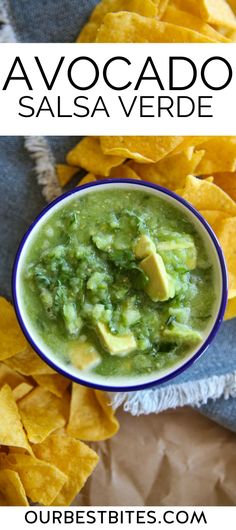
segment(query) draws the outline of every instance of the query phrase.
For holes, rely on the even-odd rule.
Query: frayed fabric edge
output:
[[[7,6],[5,1],[4,0],[0,0],[0,43],[15,42],[16,42],[16,38],[14,30],[11,25],[10,22],[8,15]]]
[[[42,188],[42,192],[47,202],[49,202],[61,195],[62,191],[57,178],[55,167],[55,162],[52,153],[48,144],[44,137],[36,136],[30,136],[25,138],[25,146],[35,163],[35,171],[38,183]]]
[[[112,407],[116,409],[122,405],[125,412],[129,412],[133,416],[146,415],[152,413],[159,413],[168,409],[174,409],[178,407],[190,406],[197,407],[206,404],[209,399],[215,400],[221,398],[227,399],[236,397],[236,372],[227,374],[203,379],[197,381],[184,383],[177,385],[172,385],[148,390],[132,392],[123,392],[110,395]]]

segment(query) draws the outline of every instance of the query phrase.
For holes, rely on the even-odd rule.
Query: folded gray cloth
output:
[[[112,397],[115,407],[123,403],[125,409],[133,414],[156,412],[170,408],[187,404],[198,407],[205,414],[236,432],[236,322],[234,320],[223,324],[216,338],[206,353],[190,368],[171,382],[151,390],[126,394],[118,394]],[[1,199],[0,218],[0,293],[11,298],[11,269],[17,246],[28,225],[45,204],[33,170],[34,164],[24,146],[24,138],[0,138],[0,195]],[[9,22],[13,27],[17,40],[27,42],[66,42],[74,40],[97,0],[82,1],[72,0],[27,0],[8,0]],[[63,162],[68,149],[77,143],[78,138],[53,137],[46,139],[57,162]],[[53,162],[49,159],[49,165]],[[40,173],[38,165],[38,177]]]

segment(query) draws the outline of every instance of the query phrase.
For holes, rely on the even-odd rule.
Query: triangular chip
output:
[[[21,374],[28,376],[43,374],[53,374],[56,372],[44,362],[40,358],[29,345],[25,350],[4,361],[5,364],[14,370],[18,371]]]
[[[89,173],[87,174],[81,179],[80,180],[77,185],[79,188],[79,186],[93,182],[97,180],[95,175],[91,174],[93,173]]]
[[[34,388],[33,385],[30,384],[26,382],[22,382],[24,383],[21,383],[13,389],[13,395],[16,402],[18,401],[28,394]]]
[[[12,390],[8,385],[4,385],[0,391],[0,445],[18,447],[25,449],[29,452],[32,453],[31,447],[30,447],[25,433],[21,421],[19,412],[13,396]]]
[[[229,300],[228,301],[226,310],[224,319],[227,320],[231,319],[236,318],[236,295],[235,297]]]
[[[62,399],[47,391],[40,387],[38,387],[20,401],[18,405],[24,427],[27,433],[29,441],[33,443],[40,443],[52,432],[57,429],[64,426],[68,418],[69,404],[69,398],[67,394],[64,395]]]
[[[200,17],[187,12],[180,9],[174,6],[169,6],[166,10],[162,20],[177,25],[186,27],[204,35],[220,42],[229,42],[229,39],[222,35],[208,24],[203,21]]]
[[[197,15],[210,24],[222,26],[232,28],[236,28],[236,19],[234,14],[229,4],[226,0],[174,0],[174,4],[183,9]]]
[[[27,345],[27,343],[18,323],[16,317],[13,307],[4,297],[0,297],[0,346],[1,344],[0,353],[0,360],[3,360],[9,358],[25,349]]]
[[[236,137],[214,137],[199,145],[199,149],[203,149],[205,152],[205,154],[199,165],[197,169],[198,175],[211,175],[215,173],[224,172],[232,172],[236,171]]]
[[[67,389],[71,382],[70,380],[60,375],[55,373],[56,374],[48,375],[36,375],[35,374],[34,379],[38,384],[38,385],[54,394],[59,397],[62,397],[66,389]]]
[[[126,164],[124,164],[120,166],[111,170],[110,178],[114,178],[119,179],[123,178],[126,179],[130,179],[141,180],[138,174],[128,165]]]
[[[187,175],[193,174],[200,161],[204,155],[204,151],[195,151],[193,147],[189,147],[175,155],[166,157],[155,164],[138,164],[134,162],[129,163],[130,167],[136,172],[137,172],[142,179],[155,183],[172,190],[185,185]]]
[[[186,43],[202,43],[207,42],[212,43],[217,41],[190,29],[178,26],[152,18],[147,18],[137,14],[120,12],[121,13],[111,13],[106,15],[97,33],[96,42],[101,43]]]
[[[140,163],[151,163],[157,162],[169,154],[178,146],[182,143],[184,137],[176,137],[144,136],[136,136],[138,137],[130,136],[115,136],[109,137],[105,136],[100,138],[102,151],[108,155],[118,154],[126,158],[135,160]]]
[[[84,169],[94,174],[105,176],[109,176],[111,169],[123,163],[124,159],[118,156],[107,156],[102,152],[99,139],[94,137],[86,137],[70,151],[67,156],[67,160],[69,164],[74,165],[78,165]]]
[[[21,481],[18,473],[9,469],[0,470],[0,506],[27,506],[29,505],[23,485]]]
[[[189,202],[199,210],[216,210],[221,211],[232,216],[236,215],[236,204],[226,193],[213,183],[205,180],[199,179],[190,175],[186,179],[185,187],[176,192]]]
[[[52,503],[53,505],[62,506],[70,505],[74,498],[79,492],[94,469],[98,461],[98,457],[96,453],[85,444],[67,435],[61,430],[52,434],[42,443],[34,445],[34,452],[37,457],[54,465],[60,469],[67,477],[67,480],[59,493]]]
[[[235,238],[236,230],[236,216],[231,218],[224,219],[215,227],[215,231],[220,243],[223,250],[226,261],[228,273],[229,284],[229,288],[228,297],[229,299],[234,297],[236,292],[236,236]]]
[[[96,23],[100,25],[104,18],[107,13],[113,13],[123,11],[131,12],[139,14],[146,17],[157,17],[157,7],[153,1],[151,0],[101,0],[94,9],[90,18],[90,22]]]
[[[10,469],[18,473],[25,490],[26,494],[34,503],[38,503],[47,506],[51,504],[58,494],[65,483],[67,479],[66,475],[56,467],[44,461],[38,459],[33,456],[16,453],[12,453],[8,455],[0,454],[0,469]]]
[[[0,366],[0,388],[5,384],[7,384],[13,389],[23,382],[25,382],[25,378],[14,370],[9,367],[3,363],[1,361]]]
[[[77,172],[78,174],[79,168],[72,166],[71,166],[64,164],[57,164],[56,167],[56,171],[59,183],[61,187],[63,187],[70,182],[70,181]]]
[[[231,172],[227,172],[225,173],[214,173],[213,178],[214,176],[214,183],[220,187],[222,189],[236,202],[236,172],[232,173]]]
[[[98,441],[107,439],[113,436],[119,429],[119,424],[109,403],[108,397],[105,393],[81,386],[74,383],[72,389],[72,394],[69,420],[67,428],[67,433],[76,438],[86,441]]]

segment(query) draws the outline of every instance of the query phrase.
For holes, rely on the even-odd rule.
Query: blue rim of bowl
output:
[[[102,179],[92,183],[82,185],[67,192],[61,195],[44,208],[31,224],[22,239],[18,248],[13,266],[12,277],[12,289],[13,301],[17,318],[21,328],[27,340],[40,357],[45,362],[64,377],[68,378],[77,383],[92,388],[114,392],[142,390],[160,385],[173,379],[179,375],[192,365],[206,350],[214,338],[223,320],[227,302],[228,286],[228,281],[226,265],[222,250],[217,238],[210,226],[202,216],[193,206],[180,196],[170,190],[158,185],[133,179]],[[25,243],[35,226],[48,211],[68,197],[78,194],[83,190],[94,187],[95,189],[102,185],[111,184],[126,184],[124,183],[138,185],[138,186],[159,191],[180,203],[198,219],[207,231],[216,249],[220,265],[222,280],[222,294],[221,301],[218,313],[215,319],[215,322],[207,338],[194,355],[179,367],[168,374],[164,376],[148,382],[137,384],[122,386],[114,386],[86,381],[82,378],[71,374],[59,367],[44,354],[35,343],[23,321],[19,307],[17,297],[16,280],[19,261]]]

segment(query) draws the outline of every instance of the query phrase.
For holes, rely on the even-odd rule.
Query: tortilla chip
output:
[[[90,22],[96,23],[97,25],[101,24],[106,14],[110,13],[123,12],[131,12],[136,13],[145,17],[157,17],[157,7],[152,0],[103,0],[98,3],[94,9],[90,18]]]
[[[37,459],[33,456],[16,453],[12,453],[8,455],[0,454],[0,469],[10,469],[18,473],[19,475],[27,496],[31,499],[32,502],[41,504],[47,506],[51,504],[58,494],[65,483],[67,479],[66,475],[56,467],[42,460]]]
[[[69,409],[69,399],[67,394],[64,395],[62,400],[50,392],[40,387],[37,387],[29,394],[21,400],[18,404],[23,424],[27,433],[29,441],[33,443],[40,443],[52,432],[57,429],[64,426],[67,420]]]
[[[217,210],[201,210],[200,212],[202,216],[203,216],[213,229],[214,230],[215,230],[215,226],[217,226],[221,220],[229,217],[229,215],[225,214],[224,213],[224,212]]]
[[[236,137],[215,137],[199,145],[199,149],[205,150],[205,154],[197,169],[199,175],[211,175],[215,173],[226,172],[232,172],[236,171]]]
[[[235,238],[236,230],[236,216],[231,218],[224,219],[215,227],[215,231],[221,245],[226,261],[228,273],[229,287],[228,298],[234,298],[236,291],[236,236]]]
[[[41,358],[36,354],[32,348],[28,345],[25,350],[4,361],[4,365],[5,364],[14,370],[18,371],[19,373],[27,376],[43,374],[55,374],[54,370],[41,360]]]
[[[183,137],[176,137],[167,136],[169,137],[149,136],[151,137],[143,136],[125,136],[127,137],[117,136],[109,137],[105,136],[100,138],[102,151],[108,155],[118,154],[127,158],[132,159],[140,163],[153,163],[160,160],[172,152],[176,147],[180,145],[183,140]]]
[[[64,164],[57,164],[56,167],[56,171],[59,183],[61,187],[63,187],[70,182],[70,181],[77,172],[78,174],[79,168],[72,166],[71,166]]]
[[[184,187],[187,175],[193,174],[204,154],[203,150],[199,151],[195,151],[193,146],[185,149],[176,155],[166,157],[155,164],[146,164],[140,165],[134,162],[130,163],[131,168],[138,173],[141,178],[143,179],[173,190],[179,187]]]
[[[100,25],[93,22],[88,22],[83,28],[80,33],[77,39],[76,40],[77,43],[93,43],[96,41],[97,33],[99,26]]]
[[[57,496],[53,501],[53,506],[63,506],[70,505],[74,498],[79,492],[94,469],[98,461],[98,455],[85,444],[67,435],[61,430],[52,434],[43,442],[34,446],[34,452],[36,457],[52,464],[59,468],[67,477],[67,481],[66,482]]]
[[[0,391],[0,419],[1,417],[0,425],[0,445],[19,447],[25,449],[30,453],[32,453],[31,447],[29,445],[21,421],[19,412],[14,398],[13,393],[9,385],[4,385]]]
[[[40,386],[46,390],[50,391],[50,392],[58,397],[62,397],[67,389],[71,382],[70,380],[60,375],[55,373],[56,374],[48,375],[36,375],[35,374],[34,379],[38,384]]]
[[[78,182],[77,186],[79,186],[93,182],[97,180],[95,176],[95,175],[91,174],[93,173],[89,173],[87,174]]]
[[[213,183],[189,175],[186,179],[185,187],[183,189],[177,190],[177,193],[194,206],[199,210],[218,210],[224,213],[232,216],[236,215],[236,204],[226,193]]]
[[[20,352],[26,348],[27,344],[26,340],[23,334],[17,321],[14,309],[12,305],[4,298],[0,296],[0,342],[1,346],[0,351],[0,361],[7,359]]]
[[[210,24],[222,26],[232,28],[236,28],[236,19],[234,14],[228,3],[224,0],[174,0],[174,5],[189,12],[198,16]]]
[[[229,320],[235,318],[236,318],[236,296],[231,299],[228,300],[227,306],[224,318],[225,320]]]
[[[98,441],[107,439],[113,436],[119,429],[119,424],[109,403],[108,397],[105,393],[81,386],[74,383],[72,387],[72,394],[70,410],[70,415],[67,430],[68,434],[76,438],[86,441]]]
[[[68,163],[72,165],[78,165],[84,169],[90,172],[98,175],[109,176],[111,169],[123,163],[125,160],[118,156],[108,156],[102,152],[99,139],[94,137],[86,137],[78,144],[68,153],[67,158]]]
[[[130,167],[126,164],[124,164],[120,166],[111,170],[110,178],[120,179],[124,178],[125,179],[132,179],[141,180],[140,176]]]
[[[236,14],[236,0],[227,0],[228,2],[228,3],[235,14]]]
[[[98,30],[97,35],[96,42],[101,43],[162,43],[201,43],[206,42],[212,43],[217,41],[190,29],[178,26],[152,18],[147,18],[137,14],[120,12],[115,14],[111,13],[106,15],[101,26]]]
[[[28,394],[34,387],[30,384],[26,382],[23,382],[13,389],[13,394],[15,401],[18,401]]]
[[[29,505],[23,485],[17,472],[8,469],[0,470],[0,506],[27,506]]]
[[[222,189],[236,202],[236,173],[227,172],[225,173],[216,173],[213,175],[214,179],[214,183],[220,187]]]
[[[154,3],[157,4],[158,10],[158,18],[162,18],[170,2],[170,0],[153,0]]]
[[[0,362],[0,388],[5,384],[7,384],[13,389],[23,382],[25,382],[25,378],[21,375],[4,364]]]
[[[204,22],[201,18],[186,11],[183,11],[174,6],[169,6],[166,10],[164,15],[162,19],[164,21],[191,29],[214,40],[221,42],[229,42],[229,39],[222,35],[208,24]]]

